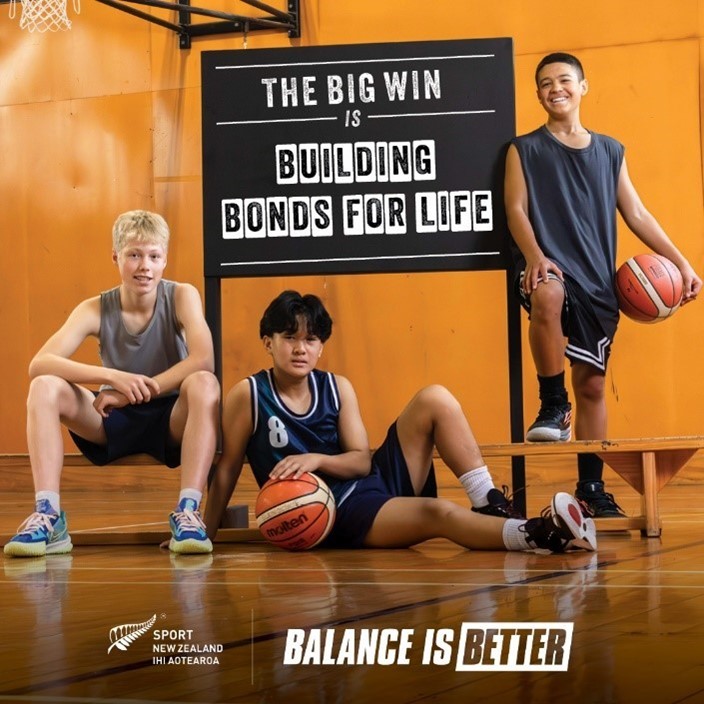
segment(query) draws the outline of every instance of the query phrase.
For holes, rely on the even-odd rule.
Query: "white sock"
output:
[[[42,490],[35,493],[35,503],[43,500],[47,500],[54,511],[58,514],[60,513],[60,500],[59,493],[51,491],[46,490]]]
[[[202,493],[196,489],[190,488],[185,488],[180,491],[179,498],[179,505],[183,499],[187,498],[195,501],[197,508],[200,504],[202,499]]]
[[[460,482],[464,488],[468,496],[472,506],[479,508],[488,505],[487,494],[495,486],[486,464],[467,472],[459,477]]]
[[[528,522],[526,520],[512,519],[507,519],[503,526],[502,539],[507,550],[512,551],[522,551],[532,549],[527,540],[527,534],[518,528]]]

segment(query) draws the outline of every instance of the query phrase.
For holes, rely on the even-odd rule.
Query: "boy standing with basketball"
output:
[[[318,297],[286,290],[270,303],[260,323],[260,336],[274,366],[239,382],[228,394],[223,411],[223,452],[209,489],[206,511],[208,534],[214,538],[247,456],[259,487],[271,478],[284,480],[315,471],[328,484],[336,500],[336,518],[331,532],[323,546],[353,548],[381,548],[406,547],[441,536],[467,548],[495,550],[549,550],[557,553],[574,547],[595,550],[596,540],[593,520],[583,517],[575,499],[564,492],[554,496],[550,511],[528,521],[516,517],[504,495],[495,488],[459,403],[443,386],[429,386],[418,392],[391,427],[383,444],[372,456],[353,387],[344,377],[315,369],[332,329],[332,320]],[[473,511],[438,497],[432,461],[434,447],[467,491]]]
[[[113,226],[113,260],[121,276],[121,285],[78,304],[61,328],[50,337],[31,362],[27,425],[28,447],[36,494],[36,508],[4,548],[5,555],[27,557],[70,552],[72,546],[59,494],[64,451],[60,425],[66,426],[80,450],[95,464],[103,465],[133,453],[148,453],[171,468],[181,465],[181,490],[176,509],[170,515],[172,537],[168,547],[176,553],[200,553],[213,551],[198,509],[215,450],[219,408],[219,385],[213,373],[213,348],[210,332],[203,316],[200,297],[194,286],[163,280],[169,240],[169,227],[160,215],[137,209],[120,215]],[[103,366],[80,363],[70,358],[87,337],[97,337]],[[84,384],[100,384],[100,392],[90,392]]]
[[[606,438],[605,372],[619,316],[614,286],[616,246],[616,213],[618,209],[629,228],[647,247],[673,261],[684,277],[683,304],[695,299],[703,282],[642,203],[628,175],[623,146],[614,139],[585,129],[580,123],[580,103],[589,88],[580,61],[570,54],[556,53],[543,57],[536,69],[537,96],[548,117],[546,124],[533,132],[514,139],[507,152],[505,183],[505,201],[509,227],[517,248],[517,291],[530,316],[529,341],[538,376],[541,405],[537,420],[527,429],[527,441],[565,441],[570,439],[572,411],[564,381],[564,357],[570,359],[576,408],[575,434],[578,440]],[[602,479],[603,463],[595,454],[578,455],[579,480],[576,495],[596,517],[614,517],[624,515],[611,494],[605,493]]]

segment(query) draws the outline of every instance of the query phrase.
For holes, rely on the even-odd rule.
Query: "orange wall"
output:
[[[22,32],[0,4],[0,238],[0,322],[3,332],[0,452],[25,452],[24,417],[28,362],[36,350],[79,301],[119,282],[110,260],[110,227],[117,213],[144,207],[164,213],[174,233],[167,276],[202,286],[200,111],[200,51],[215,49],[245,50],[241,35],[195,40],[191,51],[181,51],[173,33],[95,2],[85,2],[78,17],[68,5],[73,27],[69,32],[40,35]],[[528,131],[545,119],[533,94],[532,71],[539,57],[552,50],[574,51],[583,59],[592,88],[583,105],[584,124],[624,141],[632,178],[644,200],[701,274],[704,270],[701,112],[703,1],[678,0],[676,13],[671,2],[593,0],[578,7],[544,0],[490,3],[473,0],[302,0],[303,30],[299,45],[450,39],[509,36],[514,39],[518,130]],[[266,364],[257,336],[259,314],[284,286],[319,293],[328,304],[338,327],[323,356],[327,366],[349,377],[356,386],[373,443],[379,442],[387,425],[418,386],[438,381],[451,387],[463,403],[478,436],[487,442],[509,439],[504,279],[501,272],[344,276],[227,280],[224,284],[224,386]],[[698,302],[663,324],[648,327],[624,320],[618,333],[607,381],[612,437],[704,432],[704,376],[699,372],[704,341],[704,302]],[[525,410],[528,422],[537,406],[533,367],[524,341]],[[248,48],[291,45],[283,33],[256,32],[248,37]],[[626,228],[622,228],[619,260],[644,249]],[[94,360],[96,344],[86,344],[80,358]],[[212,0],[208,7],[226,9],[225,0]],[[248,11],[244,5],[229,3],[230,12]],[[269,0],[283,9],[284,0]]]

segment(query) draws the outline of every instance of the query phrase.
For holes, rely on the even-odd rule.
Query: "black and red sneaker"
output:
[[[472,511],[485,515],[495,516],[505,518],[521,519],[525,517],[514,507],[511,494],[509,496],[509,486],[503,485],[501,490],[493,488],[488,492],[487,497],[488,505],[480,507],[472,507]]]
[[[526,440],[530,442],[565,442],[570,440],[571,436],[571,425],[572,413],[571,404],[568,402],[560,405],[542,405],[535,421],[528,429],[526,436]]]
[[[621,518],[625,517],[624,511],[616,502],[612,494],[604,491],[604,481],[582,481],[577,484],[577,488],[575,492],[575,496],[586,509],[589,516],[597,518]]]
[[[540,517],[530,519],[518,529],[526,534],[526,538],[531,548],[549,551],[555,553],[560,553],[570,549],[579,548],[590,551],[595,551],[597,547],[596,530],[595,525],[592,519],[584,516],[579,502],[572,496],[565,492],[560,492],[554,495],[550,506],[543,510]]]

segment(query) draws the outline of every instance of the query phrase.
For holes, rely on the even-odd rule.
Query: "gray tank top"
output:
[[[129,372],[153,377],[173,366],[187,356],[188,352],[185,340],[175,314],[174,295],[176,286],[174,282],[162,279],[158,284],[156,302],[152,319],[144,330],[138,334],[131,334],[125,327],[122,318],[119,286],[101,294],[101,321],[99,339],[99,350],[103,366]]]
[[[612,138],[592,132],[589,147],[578,149],[564,145],[544,127],[512,140],[519,152],[528,192],[529,216],[538,243],[545,255],[581,286],[597,309],[608,317],[619,316],[614,286],[617,235],[616,224],[618,179],[624,156],[624,146]],[[515,247],[516,263],[519,272],[525,263]]]

